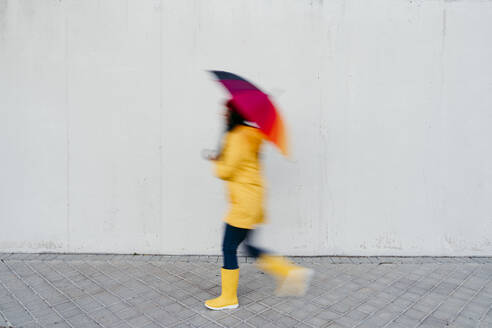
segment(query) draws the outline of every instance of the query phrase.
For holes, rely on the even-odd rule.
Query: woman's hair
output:
[[[237,109],[231,100],[230,100],[226,102],[226,106],[230,112],[230,115],[228,116],[228,120],[226,123],[226,130],[229,131],[233,130],[237,125],[245,125],[245,120],[239,113]]]

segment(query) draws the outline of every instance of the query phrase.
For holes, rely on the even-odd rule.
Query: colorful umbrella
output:
[[[232,97],[231,102],[238,110],[241,115],[248,121],[256,123],[267,139],[276,145],[284,155],[287,155],[287,145],[285,127],[281,116],[267,95],[251,83],[238,75],[223,71],[211,71],[217,78],[220,83],[228,90]]]

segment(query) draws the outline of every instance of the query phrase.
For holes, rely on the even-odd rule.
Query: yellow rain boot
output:
[[[238,307],[237,291],[239,276],[239,269],[230,270],[222,268],[221,269],[222,291],[220,296],[214,299],[208,300],[204,303],[206,307],[213,310],[234,309]]]
[[[257,262],[258,266],[264,271],[274,276],[277,281],[277,287],[275,293],[278,296],[302,296],[305,294],[308,287],[314,271],[310,269],[295,265],[281,256],[261,255]]]

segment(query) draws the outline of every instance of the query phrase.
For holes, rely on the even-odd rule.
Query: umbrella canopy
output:
[[[285,127],[282,118],[280,114],[266,94],[254,85],[245,79],[235,74],[223,71],[210,71],[227,90],[232,95],[231,102],[243,117],[248,121],[256,123],[267,139],[276,145],[284,155],[288,154]]]

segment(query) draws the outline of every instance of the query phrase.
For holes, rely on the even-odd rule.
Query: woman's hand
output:
[[[203,158],[207,160],[214,161],[218,160],[220,156],[219,152],[215,150],[205,149],[201,152]]]

